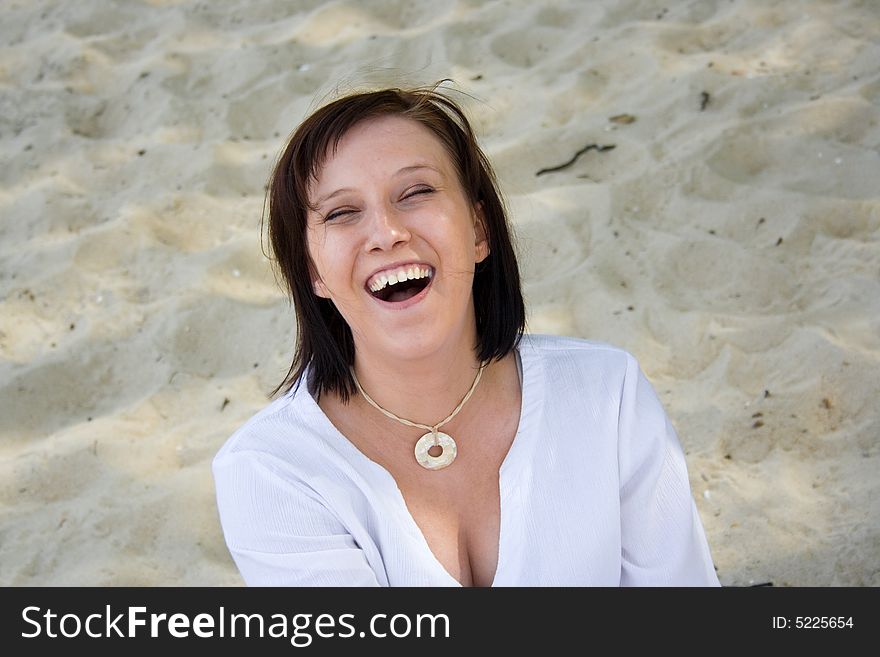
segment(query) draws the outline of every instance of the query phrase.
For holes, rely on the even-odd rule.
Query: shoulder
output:
[[[237,428],[229,437],[215,455],[212,464],[215,474],[222,465],[258,463],[273,470],[294,468],[299,469],[314,460],[312,452],[310,436],[317,436],[319,431],[311,415],[303,411],[303,395],[308,393],[304,386],[296,393],[295,388],[257,411]]]
[[[236,429],[219,450],[215,458],[217,458],[238,452],[259,449],[265,438],[276,430],[279,425],[289,424],[293,414],[290,396],[286,395],[273,401],[255,413]]]
[[[603,341],[570,336],[536,333],[523,333],[523,343],[537,350],[550,352],[569,351],[584,351],[597,352],[608,351],[618,353],[628,353],[623,349]]]
[[[603,341],[576,337],[545,334],[523,334],[521,349],[540,359],[546,367],[551,367],[550,374],[558,374],[573,371],[595,375],[599,373],[622,375],[636,363],[634,356],[625,349]]]

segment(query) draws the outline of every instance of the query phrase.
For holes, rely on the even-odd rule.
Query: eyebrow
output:
[[[428,164],[416,164],[401,168],[392,175],[395,177],[414,171],[424,169],[430,170],[442,176],[442,172],[438,169]],[[319,207],[327,201],[342,193],[354,191],[352,188],[347,187],[338,189],[316,200],[315,207]]]

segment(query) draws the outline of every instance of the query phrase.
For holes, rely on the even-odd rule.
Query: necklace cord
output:
[[[409,426],[426,429],[432,432],[435,446],[439,444],[438,435],[438,429],[456,416],[463,406],[469,400],[482,376],[483,371],[488,364],[488,361],[481,364],[474,381],[469,391],[449,416],[440,422],[432,426],[409,421],[394,414],[378,405],[363,389],[354,371],[354,366],[350,368],[351,373],[357,387],[360,392],[369,403],[388,417]]]

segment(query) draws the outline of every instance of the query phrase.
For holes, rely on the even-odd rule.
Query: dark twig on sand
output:
[[[535,175],[539,176],[543,174],[562,170],[574,164],[580,156],[589,151],[594,149],[599,152],[603,152],[609,150],[614,149],[617,145],[607,145],[589,144],[574,154],[572,158],[566,162],[560,165],[548,168],[544,168],[537,171]]]
[[[710,94],[704,90],[701,94],[701,100],[700,111],[704,111],[710,101]]]

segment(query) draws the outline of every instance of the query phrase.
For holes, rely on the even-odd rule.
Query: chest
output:
[[[491,586],[498,566],[501,517],[499,480],[499,468],[515,435],[515,426],[512,432],[499,434],[498,447],[491,456],[484,452],[480,463],[468,464],[443,479],[426,483],[426,476],[419,473],[411,474],[411,469],[390,471],[395,478],[409,512],[435,558],[451,576],[465,586]],[[460,450],[456,462],[467,456],[467,450]],[[425,472],[430,476],[439,472]]]
[[[337,428],[366,456],[382,466],[392,475],[402,495],[407,511],[422,534],[432,555],[446,571],[463,586],[492,586],[498,565],[501,519],[501,494],[499,486],[499,470],[514,441],[519,426],[521,395],[515,368],[511,374],[514,378],[508,392],[482,408],[478,421],[462,424],[450,431],[458,447],[458,455],[450,466],[441,470],[427,470],[417,463],[412,450],[422,431],[418,429],[392,434],[370,421],[357,421],[329,403],[325,411]]]

